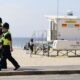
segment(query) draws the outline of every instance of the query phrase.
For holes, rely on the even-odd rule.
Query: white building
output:
[[[55,16],[50,16],[48,17],[47,17],[49,21],[50,25],[50,27],[48,31],[47,39],[48,41],[55,40],[80,40],[80,17],[72,16],[57,16],[59,17]]]
[[[47,34],[47,41],[52,42],[50,41],[54,41],[53,44],[53,48],[54,48],[58,49],[56,48],[61,49],[80,49],[80,44],[79,46],[80,42],[80,17],[74,16],[70,15],[72,16],[49,16],[47,17],[49,21],[50,25],[50,27]]]

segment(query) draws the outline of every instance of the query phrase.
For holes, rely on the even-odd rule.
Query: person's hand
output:
[[[10,48],[11,53],[13,50],[13,48]]]
[[[0,50],[2,47],[2,45],[0,45]]]

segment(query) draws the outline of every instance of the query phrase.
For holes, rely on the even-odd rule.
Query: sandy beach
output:
[[[17,48],[13,50],[15,51],[12,52],[12,56],[17,60],[21,67],[32,66],[57,66],[70,65],[80,65],[80,57],[73,57],[61,56],[51,57],[40,55],[32,55],[32,56],[31,58],[29,53],[31,52],[21,49]],[[7,60],[8,64],[8,67],[13,67],[13,65],[8,61]]]

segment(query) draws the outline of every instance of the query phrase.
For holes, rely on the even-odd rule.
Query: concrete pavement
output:
[[[15,71],[11,68],[5,69],[7,70],[3,70],[0,72],[0,76],[6,76],[19,75],[41,75],[45,74],[43,75],[48,74],[80,74],[80,66],[79,65],[73,66],[74,65],[70,66],[46,66],[42,67],[42,66],[33,67],[29,67],[29,66],[25,68],[25,67],[19,69]]]
[[[13,70],[14,68],[12,64],[8,61],[8,69],[3,69],[5,70],[0,71],[0,76],[5,76],[9,75],[7,76],[16,75],[34,75],[49,74],[69,74],[80,73],[80,57],[74,57],[60,56],[56,57],[58,56],[54,57],[50,57],[39,55],[32,55],[32,56],[31,58],[29,52],[27,52],[21,49],[15,49],[12,54],[13,56],[18,62],[21,66],[20,69],[19,69],[15,71]]]

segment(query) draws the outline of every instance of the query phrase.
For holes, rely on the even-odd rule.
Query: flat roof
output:
[[[50,19],[48,20],[60,19],[80,19],[80,17],[78,16],[46,16],[46,18]]]

